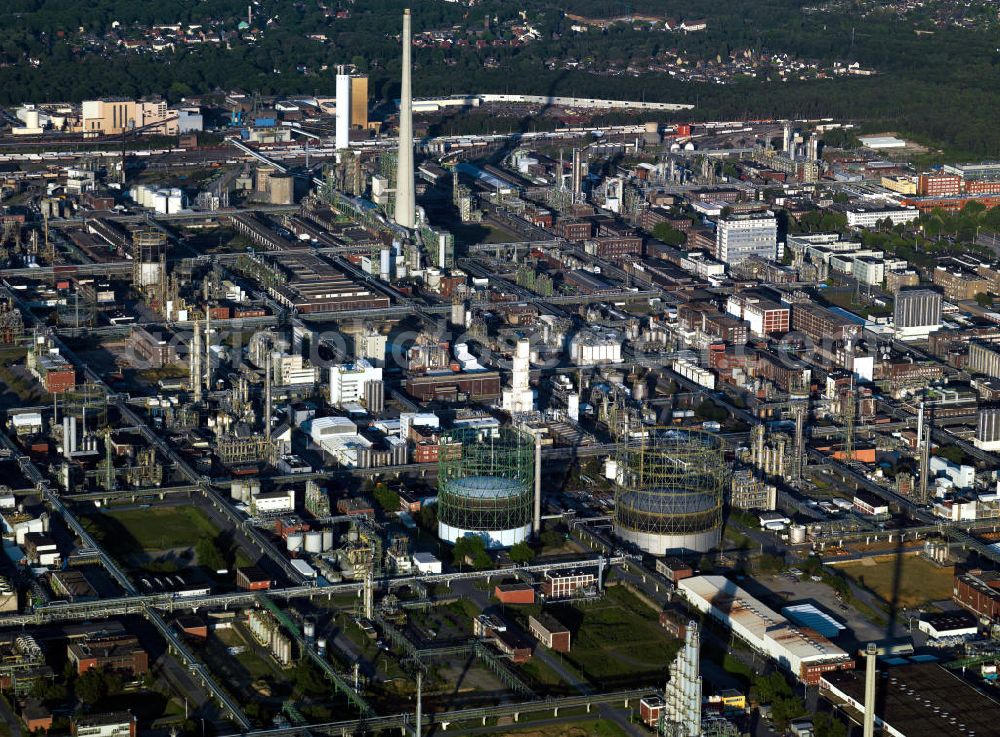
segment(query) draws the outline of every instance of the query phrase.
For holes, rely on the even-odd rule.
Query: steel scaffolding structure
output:
[[[534,440],[529,434],[511,427],[486,430],[458,428],[442,435],[439,447],[439,534],[450,543],[467,534],[481,535],[491,547],[509,546],[525,539],[530,532],[533,511],[534,455]]]
[[[637,437],[627,439],[620,443],[617,452],[617,482],[614,518],[615,531],[618,536],[656,554],[674,550],[706,551],[718,544],[723,494],[728,474],[722,442],[717,436],[704,432],[663,428],[650,428]]]

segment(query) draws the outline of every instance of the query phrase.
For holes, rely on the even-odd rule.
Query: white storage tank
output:
[[[303,548],[304,537],[302,533],[290,533],[286,539],[286,547],[289,552],[298,552]]]
[[[318,654],[322,656],[326,654],[327,646],[327,642],[326,638],[319,638],[317,641],[317,650]]]
[[[805,526],[796,524],[789,527],[789,542],[792,544],[801,544],[805,542],[806,534],[806,530]]]
[[[304,541],[304,546],[305,552],[313,554],[318,554],[322,552],[322,533],[319,531],[310,531],[305,534]]]
[[[333,549],[335,538],[334,532],[332,528],[327,528],[322,531],[322,551],[327,552]]]
[[[306,620],[304,624],[304,635],[307,640],[312,640],[315,636],[315,623],[310,620]]]

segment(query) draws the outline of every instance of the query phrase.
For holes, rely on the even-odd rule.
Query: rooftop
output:
[[[936,664],[915,664],[888,668],[879,673],[876,701],[879,706],[876,716],[891,727],[892,733],[906,737],[993,737],[1000,734],[1000,703],[974,688],[954,673]],[[834,695],[846,696],[860,705],[864,699],[864,679],[862,674],[840,672],[823,675],[820,689],[833,691]]]

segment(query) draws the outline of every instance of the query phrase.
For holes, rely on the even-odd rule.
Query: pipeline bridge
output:
[[[128,578],[128,595],[91,601],[52,603],[36,607],[30,612],[0,615],[0,628],[20,627],[61,622],[69,622],[142,613],[147,609],[154,609],[170,613],[237,608],[256,606],[260,601],[261,592],[241,591],[213,594],[187,596],[171,593],[138,594]],[[549,571],[574,570],[583,567],[624,565],[628,559],[620,554],[527,565],[508,570],[462,571],[447,573],[377,578],[374,582],[375,587],[387,591],[399,588],[442,584],[449,587],[456,581],[505,579],[517,574],[543,574]],[[346,594],[359,594],[365,585],[361,580],[323,585],[310,584],[271,589],[263,594],[269,599],[287,602],[295,598],[327,599]],[[111,565],[118,568],[112,559]]]

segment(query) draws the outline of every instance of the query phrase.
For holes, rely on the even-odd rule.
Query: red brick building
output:
[[[522,583],[512,583],[510,584],[500,584],[495,587],[494,595],[502,604],[533,604],[535,601],[535,593],[534,589],[530,584]]]
[[[546,647],[557,652],[566,653],[570,652],[571,644],[571,634],[569,629],[547,613],[542,612],[537,616],[529,616],[529,632]]]
[[[127,673],[133,676],[140,676],[148,672],[148,654],[140,645],[137,636],[127,636],[100,638],[71,643],[67,650],[68,658],[80,676],[92,668],[102,668]]]
[[[947,196],[960,194],[962,190],[962,177],[957,175],[951,175],[940,173],[931,173],[927,174],[921,174],[918,179],[917,194],[924,196]]]
[[[465,373],[413,374],[406,377],[404,384],[407,393],[421,402],[440,401],[462,401],[466,399],[473,401],[493,401],[499,397],[501,388],[500,374],[494,370]]]
[[[953,598],[960,605],[982,618],[994,621],[1000,616],[1000,571],[984,571],[980,569],[975,569],[955,576]]]
[[[236,583],[239,588],[246,590],[253,591],[268,590],[271,586],[271,579],[263,570],[256,566],[249,566],[245,567],[237,568],[236,575]]]
[[[545,571],[542,590],[546,597],[550,599],[559,599],[572,597],[584,589],[596,585],[597,581],[596,576],[593,571]]]

